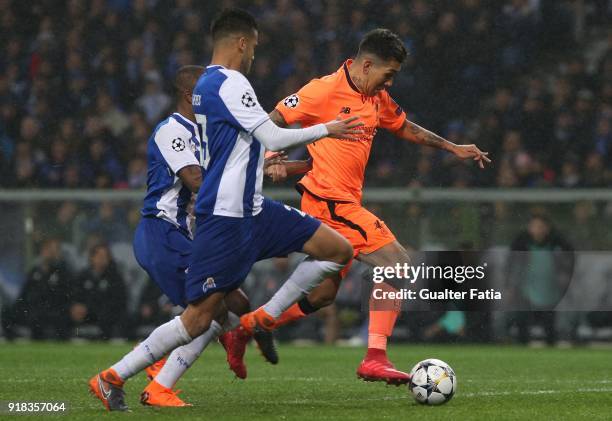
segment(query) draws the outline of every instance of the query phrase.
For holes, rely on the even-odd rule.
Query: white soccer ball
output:
[[[457,378],[452,368],[446,363],[438,359],[426,359],[416,364],[411,371],[411,381],[409,384],[409,389],[414,398],[420,403],[431,405],[438,405],[443,404],[451,400],[457,389]]]

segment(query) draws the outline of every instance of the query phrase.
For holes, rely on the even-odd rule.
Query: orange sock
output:
[[[368,342],[368,348],[374,348],[386,350],[387,346],[387,338],[391,335],[397,318],[399,314],[399,311],[391,311],[388,310],[384,311],[369,311]]]
[[[269,331],[275,329],[276,325],[274,318],[266,312],[263,305],[253,312],[253,316],[258,325],[264,329]]]
[[[288,324],[292,322],[300,319],[306,316],[306,315],[301,309],[297,302],[291,306],[291,307],[281,314],[281,316],[277,319],[275,324],[275,328]]]

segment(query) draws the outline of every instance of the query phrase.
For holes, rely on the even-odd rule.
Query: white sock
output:
[[[188,343],[192,340],[185,328],[179,316],[178,316],[157,328],[141,343],[112,367],[120,377],[124,381],[133,376],[148,366],[160,359],[166,354],[177,347]]]
[[[308,294],[313,289],[317,286],[328,276],[338,273],[345,265],[328,261],[320,261],[308,256],[299,264],[289,278],[269,301],[263,307],[268,314],[276,319],[286,310],[292,305]]]
[[[197,359],[211,341],[215,340],[224,329],[218,322],[213,320],[208,330],[188,344],[175,349],[170,355],[163,367],[155,378],[156,382],[167,388],[173,388],[176,383],[179,379],[186,371]]]
[[[188,344],[175,349],[171,354],[159,374],[156,376],[155,381],[165,387],[169,388],[173,388],[176,383],[201,354],[210,342],[214,341],[220,334],[235,329],[240,323],[240,318],[234,312],[228,312],[226,321],[221,325],[216,321],[213,320],[209,329],[203,334],[196,338]]]

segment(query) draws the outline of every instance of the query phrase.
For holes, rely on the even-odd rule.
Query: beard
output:
[[[241,71],[244,75],[248,75],[250,72],[252,65],[253,60],[245,57],[241,63]]]

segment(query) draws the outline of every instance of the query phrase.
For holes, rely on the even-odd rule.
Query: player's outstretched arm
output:
[[[488,152],[481,151],[475,144],[465,145],[457,145],[414,123],[406,120],[400,129],[393,134],[399,137],[420,145],[425,145],[445,150],[450,152],[462,159],[472,159],[478,162],[480,168],[484,168],[485,164],[492,162],[488,157]]]
[[[363,126],[363,122],[358,122],[359,117],[356,116],[345,119],[340,119],[334,120],[325,124],[318,124],[307,128],[299,129],[286,129],[278,127],[273,121],[268,120],[255,129],[253,133],[256,138],[269,150],[276,152],[291,147],[308,144],[324,137],[331,137],[347,139],[352,139],[364,133],[360,127]]]
[[[304,174],[312,169],[312,159],[287,161],[286,157],[282,157],[282,153],[276,154],[269,152],[266,155],[266,160],[264,166],[264,174],[272,179],[274,183],[282,182],[291,176]],[[268,114],[273,123],[282,128],[289,127],[283,115],[278,110],[274,109]]]

